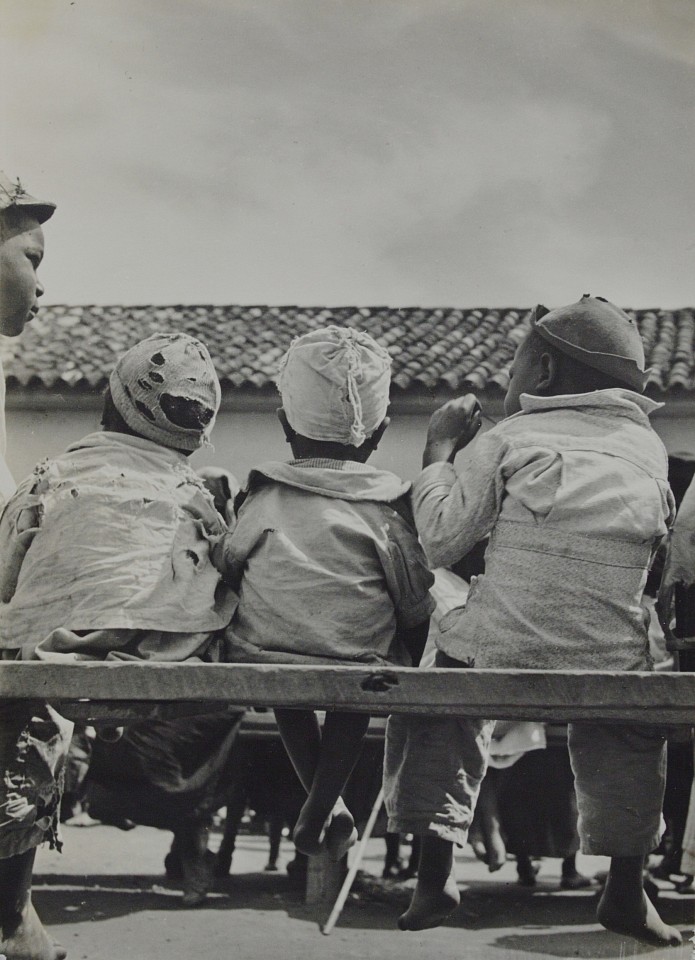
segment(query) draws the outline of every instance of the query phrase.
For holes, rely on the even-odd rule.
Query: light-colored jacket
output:
[[[611,389],[582,394],[551,397],[521,396],[522,410],[479,437],[458,457],[455,466],[439,462],[424,469],[413,487],[414,508],[419,534],[433,566],[449,566],[465,556],[478,541],[491,532],[484,574],[471,587],[465,609],[454,610],[440,625],[439,648],[452,657],[478,667],[630,670],[650,668],[647,627],[641,598],[653,549],[666,533],[675,508],[667,479],[667,454],[647,417],[659,405],[631,390]]]
[[[239,591],[239,605],[228,631],[230,659],[290,662],[351,662],[372,663],[407,662],[407,653],[396,644],[397,627],[413,627],[427,619],[435,604],[428,592],[433,580],[413,527],[399,511],[410,487],[392,473],[352,461],[309,460],[290,463],[269,462],[251,473],[249,496],[239,511],[238,522],[225,547],[225,558],[230,567],[243,570]]]
[[[695,480],[689,486],[681,502],[669,539],[668,557],[664,574],[664,585],[672,585],[676,583],[681,583],[687,586],[695,584]]]
[[[86,437],[55,458],[39,465],[8,503],[0,521],[0,600],[0,648],[17,648],[37,645],[48,633],[60,627],[77,632],[116,628],[196,633],[221,629],[230,621],[237,597],[222,585],[210,558],[211,545],[226,530],[204,485],[180,453],[142,438],[101,431]]]

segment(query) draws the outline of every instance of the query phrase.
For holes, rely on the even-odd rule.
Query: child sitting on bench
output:
[[[417,664],[424,645],[433,602],[428,591],[433,580],[415,532],[409,505],[409,485],[391,473],[366,465],[388,423],[390,360],[388,353],[363,331],[332,326],[296,338],[283,360],[278,381],[283,407],[278,413],[294,457],[290,462],[268,462],[252,471],[235,530],[224,544],[224,568],[239,581],[239,605],[228,631],[228,659],[232,661],[320,664]],[[297,850],[313,856],[325,848],[338,860],[356,840],[355,824],[340,795],[359,756],[369,721],[367,713],[328,712],[322,731],[313,710],[275,710],[280,735],[308,796],[292,833]]]
[[[102,418],[103,429],[71,445],[63,454],[39,464],[10,500],[0,521],[0,647],[17,649],[20,659],[63,660],[143,659],[181,661],[193,657],[206,658],[217,633],[229,624],[236,598],[222,583],[210,557],[211,545],[227,530],[209,493],[186,459],[208,441],[220,401],[220,386],[206,347],[190,336],[178,333],[154,335],[140,342],[121,357],[110,376]]]
[[[646,613],[640,603],[653,551],[667,531],[673,512],[665,449],[647,419],[658,405],[641,395],[645,379],[643,345],[633,320],[605,300],[585,296],[577,304],[551,311],[536,307],[528,334],[516,351],[505,403],[507,418],[477,440],[453,465],[456,453],[468,444],[480,427],[480,408],[472,395],[451,401],[434,414],[429,427],[422,472],[413,487],[417,527],[432,565],[452,565],[491,531],[484,573],[471,588],[466,605],[441,624],[436,665],[459,668],[651,670]],[[681,943],[680,932],[664,923],[642,889],[645,856],[659,844],[667,731],[643,726],[578,723],[569,725],[569,750],[575,778],[582,852],[612,857],[610,870],[597,917],[607,929],[658,945]],[[492,723],[446,717],[393,716],[388,725],[385,777],[389,829],[424,835],[418,880],[412,903],[399,922],[400,929],[419,930],[438,925],[458,905],[459,895],[452,873],[454,843],[464,844],[486,762]]]

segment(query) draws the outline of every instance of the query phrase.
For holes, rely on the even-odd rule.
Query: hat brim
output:
[[[37,220],[41,224],[47,221],[53,214],[56,208],[56,204],[49,201],[41,201],[27,195],[17,197],[14,201],[7,209],[19,208],[24,212],[35,215]]]

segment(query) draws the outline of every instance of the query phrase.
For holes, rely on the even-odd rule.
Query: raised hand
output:
[[[461,397],[451,400],[435,411],[429,422],[426,446],[423,455],[423,467],[435,462],[445,461],[453,462],[455,455],[475,437],[481,426],[482,420],[482,409],[476,397],[472,394],[467,394]]]

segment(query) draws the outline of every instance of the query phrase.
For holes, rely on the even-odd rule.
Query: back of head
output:
[[[36,220],[39,224],[43,223],[51,217],[56,207],[55,203],[36,199],[25,190],[19,179],[13,181],[0,170],[0,225],[12,229],[20,224],[24,218],[30,217]]]
[[[277,382],[287,420],[297,434],[314,440],[360,447],[384,420],[389,402],[390,374],[391,361],[388,352],[367,333],[351,328],[329,326],[311,332],[295,339],[282,360]]]
[[[561,354],[606,378],[606,385],[621,385],[641,393],[644,389],[646,381],[644,349],[636,324],[628,314],[603,298],[585,295],[576,303],[550,311],[541,306],[536,307],[532,317],[532,329]]]
[[[137,435],[174,449],[193,452],[207,443],[220,405],[221,394],[219,381],[207,349],[203,343],[187,334],[155,334],[141,341],[119,358],[109,380],[110,393],[116,409],[129,428]]]

